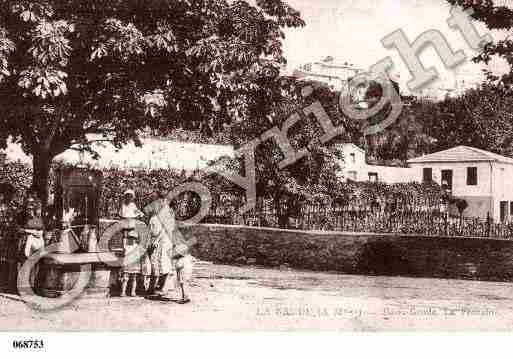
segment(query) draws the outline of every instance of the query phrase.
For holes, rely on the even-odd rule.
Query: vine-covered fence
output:
[[[444,203],[443,192],[435,185],[425,185],[416,183],[389,185],[381,183],[354,183],[343,185],[332,192],[330,201],[323,203],[303,201],[287,201],[277,202],[269,198],[259,197],[254,209],[241,215],[237,210],[245,203],[241,193],[228,192],[224,189],[214,188],[212,192],[213,201],[208,216],[203,219],[203,223],[244,225],[276,228],[281,227],[293,229],[355,232],[396,233],[448,236],[489,237],[513,239],[513,224],[503,223],[494,223],[489,219],[468,218],[460,217]],[[104,178],[101,199],[100,216],[106,218],[116,218],[119,211],[120,201],[123,191],[129,188],[134,189],[137,195],[136,202],[141,209],[147,202],[147,194],[155,190],[165,193],[188,178],[183,172],[172,170],[136,170],[108,169],[103,171]],[[24,192],[30,183],[30,168],[18,163],[9,163],[0,170],[0,181],[6,181],[16,186],[15,205],[20,205]],[[174,206],[177,216],[181,219],[189,218],[199,208],[199,199],[191,195],[186,195],[175,201]],[[200,178],[202,174],[192,174]]]
[[[287,227],[288,229],[354,232],[418,234],[422,235],[443,236],[489,237],[508,239],[513,239],[513,223],[494,223],[490,218],[486,219],[458,217],[437,209],[402,211],[383,211],[373,210],[365,211],[355,210],[348,206],[312,206],[308,205],[301,209],[297,216],[289,219]],[[205,223],[218,224],[247,225],[251,226],[272,227],[276,228],[280,227],[278,217],[275,210],[265,209],[267,210],[256,210],[240,216],[234,212],[230,211],[220,215],[220,211],[213,211],[204,221]]]

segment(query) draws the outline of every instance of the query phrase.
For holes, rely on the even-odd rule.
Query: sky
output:
[[[477,54],[468,46],[459,32],[450,28],[447,24],[450,8],[449,4],[443,0],[285,0],[300,12],[307,25],[303,28],[286,30],[286,39],[284,43],[285,55],[288,61],[288,70],[294,69],[302,64],[323,59],[327,56],[333,56],[337,62],[349,62],[366,69],[387,56],[391,57],[394,63],[394,73],[399,76],[403,88],[412,77],[395,49],[385,49],[380,40],[397,29],[402,29],[411,42],[426,30],[438,30],[445,36],[454,50],[464,50],[468,60],[456,69],[459,79],[465,79],[465,83],[479,82],[482,77],[481,70],[484,66],[472,63],[471,58]],[[426,68],[434,65],[440,74],[440,79],[431,85],[445,88],[455,86],[455,70],[446,70],[433,49],[429,47],[422,52],[420,56]],[[495,39],[500,38],[503,34],[488,31],[482,23],[476,23],[476,27],[481,35],[488,33]],[[503,62],[497,61],[491,64],[491,69],[500,74],[506,68]]]

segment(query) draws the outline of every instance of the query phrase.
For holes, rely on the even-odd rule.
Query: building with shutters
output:
[[[504,222],[509,221],[513,215],[513,159],[480,149],[466,146],[458,146],[453,148],[412,159],[408,161],[409,167],[414,170],[414,180],[420,182],[434,181],[439,184],[446,183],[451,190],[452,195],[466,200],[469,206],[464,212],[464,216],[486,218],[488,214],[496,221]]]

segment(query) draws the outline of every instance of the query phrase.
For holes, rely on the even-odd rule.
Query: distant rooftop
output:
[[[491,152],[476,148],[467,146],[458,146],[453,148],[446,150],[426,155],[411,159],[406,162],[411,163],[428,163],[461,162],[496,162],[513,164],[513,158],[502,156]]]
[[[316,61],[307,63],[300,66],[300,69],[306,71],[310,71],[311,65],[316,64],[314,65],[319,65],[323,67],[330,68],[339,68],[350,69],[358,71],[363,71],[363,69],[357,68],[356,65],[346,61],[342,61],[336,60],[333,57],[329,56],[319,61]]]

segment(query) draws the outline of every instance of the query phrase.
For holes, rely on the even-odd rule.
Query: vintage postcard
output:
[[[305,331],[385,332],[396,331],[509,331],[513,329],[513,15],[512,0],[254,0],[26,1],[0,1],[0,332],[32,332]],[[46,344],[36,336],[20,336],[10,344],[15,351],[42,349]]]

